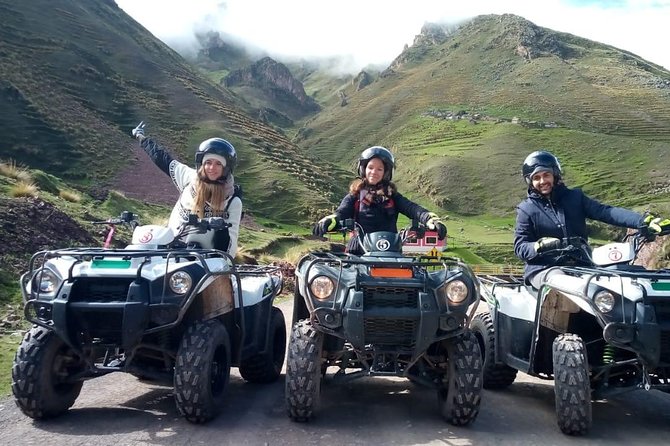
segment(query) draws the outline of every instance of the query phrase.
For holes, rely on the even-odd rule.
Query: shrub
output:
[[[34,183],[30,182],[22,181],[18,181],[9,191],[9,195],[12,197],[37,197],[38,193],[38,187]]]
[[[59,197],[67,201],[74,203],[79,203],[81,200],[81,196],[77,193],[76,192],[63,190],[59,192]]]
[[[0,162],[0,174],[9,178],[12,178],[26,183],[31,181],[31,176],[27,168],[17,165],[14,160],[10,160],[5,162]]]

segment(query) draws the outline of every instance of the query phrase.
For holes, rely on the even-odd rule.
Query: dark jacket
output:
[[[524,275],[525,279],[540,271],[556,264],[556,258],[550,255],[542,254],[538,255],[534,247],[534,243],[543,237],[554,237],[560,239],[570,237],[580,237],[588,241],[586,223],[587,218],[600,221],[617,226],[636,229],[643,225],[643,216],[635,212],[621,208],[605,205],[587,196],[579,189],[570,189],[559,183],[552,192],[550,199],[543,196],[533,189],[529,189],[527,198],[517,206],[517,215],[514,242],[515,254],[526,263]]]
[[[397,221],[399,212],[411,219],[425,223],[428,218],[428,211],[424,208],[406,198],[395,190],[386,201],[367,203],[360,199],[360,194],[355,195],[347,194],[343,199],[335,212],[337,222],[347,219],[354,219],[362,228],[365,233],[370,233],[380,231],[398,232]],[[354,254],[361,254],[353,237],[348,246],[348,251]]]
[[[147,153],[156,166],[166,174],[172,178],[170,167],[173,161],[175,161],[171,154],[155,141],[151,138],[144,138],[140,143],[141,148]]]

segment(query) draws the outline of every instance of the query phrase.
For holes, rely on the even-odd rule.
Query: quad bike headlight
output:
[[[604,290],[597,292],[593,299],[595,305],[600,312],[604,313],[608,313],[614,308],[616,299],[614,294],[608,290]]]
[[[192,285],[192,278],[187,272],[183,271],[177,271],[170,276],[169,283],[170,289],[175,293],[181,295],[187,294],[190,290]]]
[[[469,293],[468,288],[466,283],[460,280],[453,280],[440,288],[441,293],[448,303],[452,305],[457,305],[463,303],[468,297]]]
[[[316,276],[310,284],[310,290],[313,295],[317,298],[321,300],[325,300],[331,296],[334,290],[334,282],[329,277],[323,276]]]
[[[34,292],[47,295],[55,293],[60,285],[61,279],[51,270],[46,268],[42,268],[33,276],[33,280],[32,287]]]

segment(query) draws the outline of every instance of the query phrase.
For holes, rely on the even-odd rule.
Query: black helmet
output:
[[[379,158],[383,163],[385,168],[384,170],[383,181],[391,181],[393,169],[395,164],[393,154],[387,149],[381,146],[373,146],[363,151],[359,157],[358,166],[358,176],[365,179],[365,170],[368,163],[372,158]]]
[[[533,152],[527,156],[523,163],[522,172],[524,178],[527,184],[530,184],[532,176],[541,171],[548,171],[552,172],[557,182],[561,177],[562,171],[558,158],[548,151],[541,150]]]
[[[223,157],[226,161],[224,171],[224,177],[232,173],[237,163],[237,158],[236,151],[233,145],[225,139],[219,138],[211,138],[202,142],[199,146],[195,154],[195,158],[196,170],[198,170],[202,164],[204,156],[207,154],[213,154]]]

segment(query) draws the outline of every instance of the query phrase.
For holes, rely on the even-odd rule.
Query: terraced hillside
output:
[[[540,28],[518,16],[480,16],[455,31],[440,36],[421,34],[373,84],[349,95],[347,106],[333,106],[321,112],[302,132],[299,142],[324,158],[347,166],[366,145],[382,144],[392,148],[399,158],[397,178],[409,195],[452,213],[467,215],[487,213],[512,215],[514,205],[526,191],[519,174],[520,163],[530,151],[543,147],[555,151],[563,162],[568,180],[600,198],[638,207],[670,201],[670,183],[665,175],[670,169],[670,72],[625,51],[570,35]],[[461,120],[445,117],[447,113],[467,112]]]
[[[320,210],[331,206],[331,196],[338,195],[338,169],[320,163],[318,168],[282,134],[248,116],[243,102],[227,90],[209,81],[189,65],[175,52],[154,37],[117,7],[115,1],[34,0],[23,2],[0,0],[0,14],[3,24],[0,28],[0,93],[3,103],[0,113],[0,131],[3,136],[0,157],[46,171],[75,183],[83,190],[118,189],[131,195],[170,202],[174,193],[172,185],[147,163],[144,155],[130,150],[134,145],[129,132],[141,119],[149,123],[149,132],[173,151],[177,157],[190,163],[197,143],[210,136],[224,136],[236,144],[242,164],[236,173],[246,190],[245,204],[255,212],[283,219],[310,221]]]

